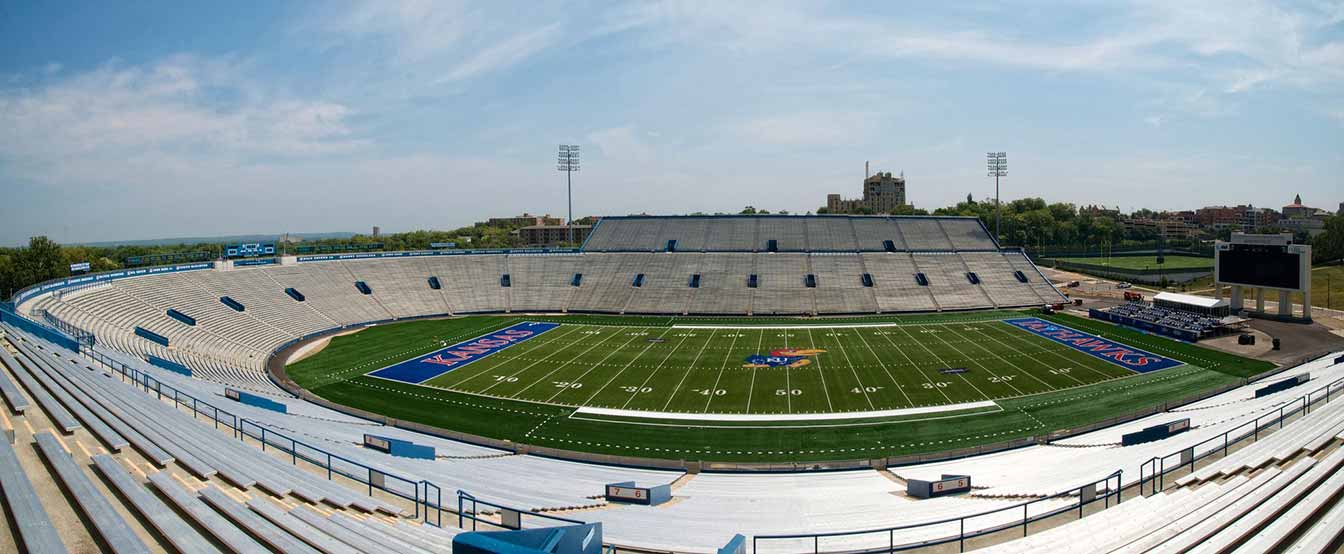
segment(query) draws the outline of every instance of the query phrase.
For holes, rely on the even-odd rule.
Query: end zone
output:
[[[1034,317],[1006,319],[1002,322],[1069,347],[1078,351],[1138,373],[1144,373],[1166,369],[1185,364],[1183,362],[1147,352],[1106,339]]]
[[[368,376],[411,384],[419,384],[449,372],[457,368],[486,357],[515,344],[525,341],[559,326],[557,323],[537,322],[524,322],[484,335],[440,349],[430,353],[367,373]]]

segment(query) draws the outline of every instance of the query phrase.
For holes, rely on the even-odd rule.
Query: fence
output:
[[[536,512],[526,509],[514,508],[480,499],[462,490],[457,490],[458,529],[478,531],[478,524],[483,523],[493,528],[522,529],[527,527],[525,524],[526,518],[534,518],[543,521],[569,525],[585,525],[584,521]],[[503,516],[501,522],[480,518],[480,505],[488,508],[487,512],[500,512]],[[471,528],[467,529],[466,524],[470,520]],[[516,524],[509,524],[510,520],[516,520]]]
[[[94,346],[96,342],[96,338],[94,334],[79,327],[64,321],[43,309],[34,310],[34,314],[42,319],[49,325],[71,337],[78,343],[84,347],[90,347]]]
[[[1123,474],[1121,469],[1104,478],[1063,492],[1014,505],[960,517],[915,524],[859,531],[780,535],[757,535],[752,538],[752,553],[760,554],[761,543],[804,542],[811,541],[813,554],[824,552],[894,552],[954,543],[964,552],[966,540],[1021,527],[1023,537],[1028,535],[1029,524],[1076,510],[1080,520],[1084,515],[1084,508],[1096,502],[1104,502],[1103,509],[1110,508],[1112,496],[1116,505],[1122,501]],[[1008,523],[993,523],[967,531],[967,521],[979,519],[1001,520],[1000,514],[1014,514],[1020,510],[1022,519]],[[1076,505],[1041,509],[1033,515],[1031,507],[1073,496],[1079,497]],[[836,548],[822,549],[823,541],[876,543],[886,538],[885,546],[857,546],[849,544]],[[916,535],[932,531],[935,537],[921,541],[897,543],[897,533]],[[942,527],[946,531],[938,532],[936,527]],[[956,532],[950,532],[955,523]]]
[[[231,431],[232,437],[242,440],[251,439],[258,442],[263,452],[270,446],[289,456],[293,465],[303,461],[325,471],[328,481],[339,475],[365,486],[370,497],[376,489],[414,504],[415,518],[441,527],[443,506],[440,487],[429,481],[412,479],[383,471],[296,439],[220,408],[155,378],[151,375],[103,354],[94,349],[84,349],[78,352],[114,371],[125,381],[131,382],[149,394],[155,394],[159,400],[171,399],[177,409],[190,408],[194,418],[202,416],[210,419],[217,430],[222,424]]]
[[[1281,430],[1287,419],[1297,415],[1305,416],[1318,403],[1328,403],[1344,391],[1344,376],[1325,385],[1281,405],[1277,411],[1261,415],[1252,421],[1246,422],[1223,433],[1164,456],[1154,457],[1140,465],[1139,491],[1142,495],[1148,489],[1153,494],[1166,489],[1166,476],[1170,473],[1184,469],[1193,472],[1198,461],[1216,455],[1226,457],[1230,448],[1248,439],[1252,442],[1258,441],[1262,432],[1277,425]],[[1168,465],[1168,461],[1174,458],[1175,462]]]
[[[0,321],[8,324],[70,350],[78,352],[80,345],[75,339],[56,329],[29,319],[13,311],[0,309]]]

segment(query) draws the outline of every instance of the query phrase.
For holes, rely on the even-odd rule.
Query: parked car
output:
[[[1076,281],[1071,281],[1066,284],[1066,287],[1071,288],[1075,288],[1080,286],[1080,282],[1075,280]]]
[[[1132,284],[1127,282],[1120,282],[1116,284],[1116,288],[1123,289],[1127,289],[1132,287]]]

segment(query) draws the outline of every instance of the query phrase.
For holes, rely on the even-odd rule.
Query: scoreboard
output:
[[[1265,288],[1297,290],[1302,284],[1301,252],[1290,251],[1288,245],[1226,244],[1218,251],[1216,265],[1219,282]]]
[[[254,257],[274,255],[276,251],[274,243],[247,243],[226,246],[225,255],[227,258],[250,257]]]
[[[1291,243],[1291,235],[1253,235],[1234,233],[1231,242],[1217,242],[1215,254],[1215,281],[1222,284],[1235,285],[1284,291],[1301,291],[1306,289],[1310,274],[1310,246]]]

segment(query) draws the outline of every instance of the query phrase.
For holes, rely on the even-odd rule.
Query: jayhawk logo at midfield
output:
[[[746,358],[743,368],[759,368],[782,367],[796,368],[805,366],[811,363],[810,357],[827,351],[820,349],[779,349],[771,351],[769,355],[753,355]]]

